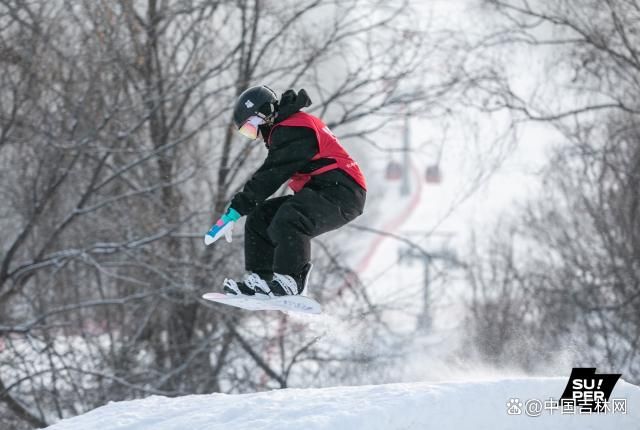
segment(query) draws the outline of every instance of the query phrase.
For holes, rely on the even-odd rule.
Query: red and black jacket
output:
[[[247,215],[260,203],[273,194],[288,179],[290,188],[297,192],[306,187],[319,191],[329,191],[329,187],[340,187],[340,191],[331,193],[340,200],[349,198],[364,199],[366,184],[364,176],[356,163],[339,143],[338,139],[333,135],[322,121],[313,115],[300,111],[301,107],[310,106],[310,101],[303,89],[298,94],[290,90],[284,93],[279,105],[277,118],[273,126],[260,128],[269,151],[266,160],[245,185],[242,191],[236,194],[232,200],[231,206],[242,215]],[[345,188],[353,193],[343,192]],[[343,203],[351,205],[352,201]]]

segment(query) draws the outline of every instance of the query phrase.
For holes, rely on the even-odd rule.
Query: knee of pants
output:
[[[245,231],[249,230],[250,231],[266,231],[267,227],[268,227],[268,223],[265,219],[264,214],[261,212],[259,207],[247,215],[245,223]]]
[[[304,219],[296,211],[289,208],[282,208],[273,219],[268,227],[267,232],[271,240],[275,243],[286,241],[292,241],[306,235],[304,225]]]
[[[287,221],[276,218],[270,223],[267,229],[267,233],[270,239],[275,243],[277,243],[288,239],[287,236],[293,233],[292,226]]]
[[[258,219],[256,215],[257,211],[253,211],[255,212],[252,212],[246,216],[245,225],[245,230],[250,230],[255,229],[256,224],[257,226],[257,221]]]

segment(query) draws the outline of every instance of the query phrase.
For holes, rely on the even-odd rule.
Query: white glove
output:
[[[231,243],[232,241],[233,228],[235,223],[241,216],[238,212],[231,208],[229,208],[225,214],[218,220],[204,236],[204,242],[207,246],[217,241],[220,237],[224,236],[227,242]]]

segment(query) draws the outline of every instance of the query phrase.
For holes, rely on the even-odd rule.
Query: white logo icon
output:
[[[506,405],[507,407],[507,414],[510,415],[518,415],[522,414],[522,407],[523,405],[521,401],[517,398],[510,398]]]
[[[255,105],[254,104],[251,100],[247,100],[245,103],[245,105],[247,108],[251,108]]]

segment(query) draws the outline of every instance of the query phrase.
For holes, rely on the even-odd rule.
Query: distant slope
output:
[[[170,398],[154,396],[139,400],[111,403],[80,416],[64,420],[48,428],[52,430],[122,429],[187,430],[205,429],[244,430],[276,429],[281,430],[432,430],[486,429],[491,430],[561,429],[640,430],[640,388],[622,381],[615,387],[612,398],[627,398],[627,414],[585,415],[560,415],[557,411],[551,416],[546,412],[540,417],[508,416],[506,402],[515,396],[521,400],[558,398],[566,384],[568,378],[524,378],[462,383],[415,383],[352,387],[338,387],[319,389],[290,389],[242,395],[211,394]]]

